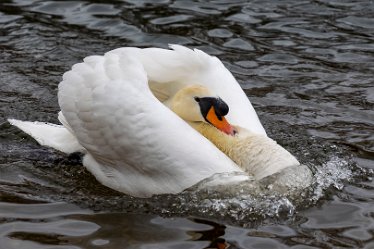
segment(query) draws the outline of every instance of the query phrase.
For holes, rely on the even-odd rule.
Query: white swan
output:
[[[255,134],[266,134],[250,102],[232,75],[216,57],[210,56],[199,50],[191,50],[181,46],[173,45],[171,50],[152,48],[143,49],[135,48],[122,48],[111,51],[102,56],[92,56],[85,58],[83,62],[75,65],[63,75],[63,81],[59,84],[58,99],[61,110],[58,117],[62,125],[56,125],[38,122],[32,122],[9,119],[10,123],[18,127],[33,137],[42,145],[48,146],[67,153],[78,151],[85,153],[83,164],[102,184],[119,191],[138,197],[146,197],[156,194],[180,192],[206,178],[218,173],[229,172],[243,172],[243,170],[215,146],[187,124],[167,107],[178,91],[186,86],[196,83],[205,87],[224,99],[231,111],[225,117],[233,124],[239,125]]]

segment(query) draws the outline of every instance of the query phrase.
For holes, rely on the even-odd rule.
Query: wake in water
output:
[[[307,165],[300,167],[296,170],[291,168],[258,182],[250,180],[237,184],[222,186],[209,186],[209,182],[215,179],[207,179],[196,186],[177,195],[160,195],[145,199],[132,197],[113,191],[102,186],[94,180],[84,168],[78,165],[68,173],[73,179],[60,178],[62,182],[73,184],[71,188],[63,187],[40,185],[35,182],[31,183],[29,178],[27,184],[17,186],[17,194],[28,198],[49,201],[66,201],[101,212],[152,213],[167,216],[193,216],[216,219],[224,219],[233,224],[249,225],[254,221],[259,221],[265,218],[290,217],[298,210],[314,204],[323,196],[326,189],[333,187],[339,190],[343,187],[344,181],[349,180],[355,175],[351,164],[343,158],[333,157],[324,164],[313,168],[314,175]],[[285,179],[287,175],[291,177]]]
[[[323,165],[314,167],[314,175],[308,166],[303,165],[297,168],[289,168],[275,175],[266,178],[258,182],[249,180],[235,185],[209,187],[209,181],[213,179],[208,179],[201,183],[193,189],[176,196],[161,196],[155,197],[152,201],[159,203],[174,203],[168,208],[164,206],[160,209],[155,206],[153,211],[157,210],[165,214],[173,214],[202,215],[214,218],[218,217],[230,220],[234,223],[244,225],[255,220],[271,217],[277,217],[292,216],[296,210],[305,208],[317,202],[323,195],[326,189],[333,187],[339,190],[343,187],[343,182],[349,180],[355,175],[349,163],[343,159],[337,157],[333,157]]]

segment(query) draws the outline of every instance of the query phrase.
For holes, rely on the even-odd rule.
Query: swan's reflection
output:
[[[86,236],[64,236],[60,238],[69,244],[83,248],[88,248],[98,246],[101,248],[109,248],[113,249],[122,248],[221,248],[226,248],[225,240],[218,238],[224,234],[225,227],[218,225],[213,222],[198,220],[190,221],[192,220],[178,218],[168,219],[146,214],[133,214],[111,213],[109,214],[81,215],[76,215],[68,217],[81,221],[93,223],[100,227],[94,232]]]
[[[34,249],[55,248],[106,248],[110,249],[125,248],[214,248],[225,249],[227,244],[221,237],[225,234],[226,227],[207,220],[179,218],[162,218],[158,216],[145,214],[108,213],[92,214],[90,210],[85,210],[68,203],[43,203],[27,204],[0,202],[1,218],[7,221],[0,224],[0,248]]]

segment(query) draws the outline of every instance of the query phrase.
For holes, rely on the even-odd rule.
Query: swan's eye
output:
[[[200,98],[198,97],[194,97],[194,98],[196,102],[200,102]]]

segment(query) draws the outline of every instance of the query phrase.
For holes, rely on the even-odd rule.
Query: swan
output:
[[[198,84],[205,87],[200,98],[212,96],[206,89],[219,96],[230,109],[228,113],[222,109],[222,117],[216,117],[219,121],[224,118],[251,133],[266,137],[266,133],[247,97],[236,80],[219,59],[196,49],[192,50],[179,45],[170,45],[171,49],[126,47],[113,50],[102,56],[97,55],[86,57],[83,62],[73,65],[71,70],[65,73],[58,87],[58,100],[61,110],[58,114],[60,125],[41,122],[22,121],[14,119],[7,120],[12,124],[32,136],[39,144],[50,147],[66,153],[80,152],[84,153],[83,164],[102,184],[121,192],[138,197],[149,197],[156,194],[178,193],[215,174],[235,172],[244,173],[243,169],[209,140],[200,134],[205,132],[192,126],[175,112],[178,108],[174,109],[177,93],[190,85]],[[213,128],[227,136],[235,136],[237,126],[219,124]],[[238,181],[248,179],[243,175],[233,180]],[[198,111],[199,104],[195,104],[194,112]]]

